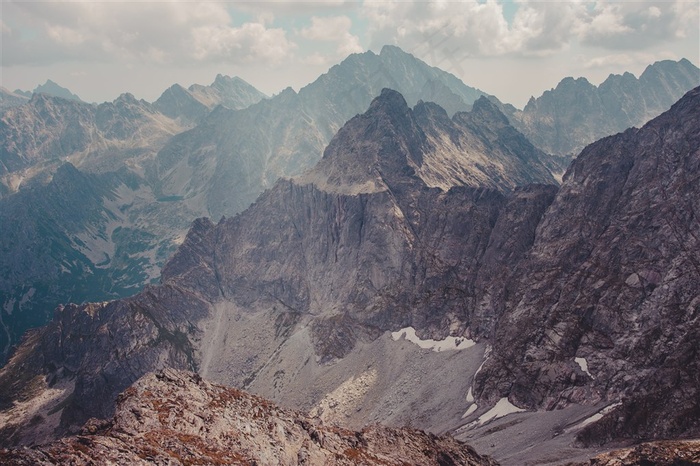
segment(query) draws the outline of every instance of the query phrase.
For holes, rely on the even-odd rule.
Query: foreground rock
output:
[[[142,378],[120,396],[115,416],[109,421],[90,420],[79,435],[30,449],[0,450],[0,462],[10,465],[91,464],[98,457],[103,464],[224,464],[335,465],[372,464],[393,465],[408,464],[423,465],[496,465],[493,460],[479,455],[470,447],[449,437],[439,437],[412,429],[394,429],[378,426],[369,427],[359,432],[325,426],[300,413],[279,408],[262,399],[238,390],[209,383],[192,373],[165,370]]]
[[[686,440],[684,441],[665,441],[645,443],[631,448],[617,450],[599,455],[577,466],[628,466],[645,465],[668,466],[679,466],[700,464],[700,440]]]

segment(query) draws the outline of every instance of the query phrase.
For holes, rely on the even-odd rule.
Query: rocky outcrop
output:
[[[512,124],[522,132],[538,147],[549,153],[574,157],[587,145],[603,137],[617,133],[634,126],[640,126],[668,109],[687,92],[700,84],[700,70],[685,58],[677,62],[669,60],[657,62],[647,67],[638,79],[630,73],[611,75],[597,87],[593,85],[584,78],[565,78],[554,89],[544,92],[541,97],[531,99],[522,111],[514,110],[508,114]]]
[[[196,323],[209,312],[206,304],[191,294],[170,286],[148,288],[133,298],[106,303],[62,306],[57,309],[51,325],[30,333],[5,367],[0,372],[0,404],[4,409],[0,441],[3,445],[36,444],[76,431],[90,417],[106,418],[114,414],[114,404],[118,394],[147,372],[160,367],[194,370],[196,365],[191,341],[196,333]]]
[[[494,399],[507,396],[518,406],[552,409],[574,403],[599,400],[618,403],[601,420],[586,427],[578,436],[584,444],[604,443],[619,438],[670,438],[700,434],[699,413],[700,360],[696,352],[700,329],[700,247],[698,205],[700,190],[696,179],[700,169],[700,88],[695,88],[669,110],[640,129],[633,129],[588,146],[572,165],[559,192],[538,226],[534,246],[518,265],[512,281],[507,285],[505,310],[493,339],[493,353],[476,379],[477,395]]]
[[[368,427],[359,432],[326,426],[301,413],[282,409],[265,400],[235,389],[209,383],[192,373],[166,370],[143,377],[121,394],[114,417],[106,421],[90,420],[79,435],[30,449],[0,450],[0,460],[7,465],[71,463],[76,465],[89,464],[96,458],[105,463],[126,464],[206,464],[353,465],[357,464],[378,465],[497,465],[493,460],[479,455],[470,447],[449,437],[439,437],[412,429],[393,429],[377,426]]]
[[[625,466],[648,465],[668,466],[683,465],[692,465],[700,463],[700,441],[696,440],[692,441],[665,441],[644,443],[634,447],[617,450],[599,455],[586,462],[577,464],[577,466]]]

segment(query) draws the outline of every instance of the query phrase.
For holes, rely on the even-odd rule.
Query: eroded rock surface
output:
[[[97,458],[103,464],[206,464],[353,465],[357,464],[380,465],[496,465],[493,460],[479,455],[470,447],[449,437],[439,437],[412,429],[394,429],[378,426],[368,427],[358,432],[326,426],[301,413],[282,409],[260,398],[235,389],[209,383],[193,373],[176,371],[168,369],[142,378],[120,395],[114,417],[107,421],[91,420],[85,425],[79,435],[30,449],[0,450],[0,461],[7,465],[92,464]]]

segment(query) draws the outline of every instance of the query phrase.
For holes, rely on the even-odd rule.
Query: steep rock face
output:
[[[700,91],[697,87],[661,116],[642,127],[600,141],[587,147],[572,165],[554,202],[538,227],[535,243],[508,286],[506,310],[493,339],[494,351],[477,379],[477,392],[486,397],[508,396],[519,406],[554,408],[585,400],[620,401],[602,420],[589,426],[578,436],[583,443],[597,443],[616,438],[659,438],[698,434],[700,370],[696,341],[700,335],[699,309],[700,258],[697,174],[700,170]]]
[[[566,78],[559,83],[556,88],[545,92],[540,97],[531,99],[522,111],[513,111],[509,116],[513,125],[525,134],[536,145],[551,154],[575,156],[587,145],[600,138],[620,132],[630,127],[641,125],[665,111],[689,90],[700,85],[700,70],[685,58],[677,62],[666,60],[649,65],[638,79],[630,73],[609,76],[598,88],[583,78]]]
[[[467,109],[483,93],[465,85],[452,75],[431,67],[395,47],[385,47],[378,56],[371,52],[352,55],[297,93],[290,89],[241,111],[218,109],[197,127],[175,138],[159,152],[152,178],[164,196],[181,196],[204,207],[202,214],[216,218],[237,213],[248,207],[263,190],[273,185],[278,178],[298,175],[310,168],[320,159],[327,144],[347,120],[364,111],[384,87],[398,90],[413,106],[418,100],[435,101],[452,112]]]
[[[533,187],[507,197],[497,191],[478,188],[455,187],[446,191],[428,187],[420,177],[423,166],[441,161],[401,95],[386,89],[365,114],[352,119],[338,134],[315,169],[297,179],[279,182],[244,214],[217,225],[215,275],[224,296],[250,308],[256,302],[278,301],[298,313],[330,317],[343,315],[345,327],[357,322],[357,335],[375,336],[387,330],[413,325],[427,335],[445,336],[445,327],[459,334],[468,332],[475,293],[474,284],[494,226],[511,199],[525,199],[523,215],[536,217],[521,228],[532,231],[555,189],[548,186]],[[324,332],[325,338],[314,338],[321,358],[342,356],[352,349],[354,343],[342,338],[339,345],[328,345],[334,339]],[[163,271],[163,280],[187,283],[178,253]],[[498,246],[526,249],[532,237],[525,235]],[[435,292],[434,287],[451,289],[449,298]],[[317,345],[336,346],[325,351]],[[473,323],[488,332],[488,325]],[[494,151],[494,160],[501,153]]]
[[[209,383],[192,373],[165,370],[142,378],[120,395],[115,415],[109,422],[93,420],[84,427],[80,435],[31,449],[15,450],[0,450],[0,458],[4,464],[52,464],[56,462],[88,465],[91,459],[122,464],[207,464],[352,465],[357,464],[380,465],[496,465],[491,459],[478,455],[472,448],[449,437],[439,437],[410,429],[393,429],[377,426],[369,427],[359,432],[325,426],[301,413],[278,408],[265,400],[235,389]]]

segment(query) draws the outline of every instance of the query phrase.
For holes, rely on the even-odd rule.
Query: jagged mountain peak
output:
[[[47,94],[53,96],[75,101],[84,102],[77,95],[73,93],[69,90],[59,85],[52,80],[48,79],[45,84],[37,86],[34,90],[34,94]]]
[[[132,105],[139,105],[143,104],[148,105],[145,101],[141,99],[137,99],[132,93],[127,92],[119,95],[114,101],[115,105],[123,104]]]
[[[411,109],[401,94],[391,89],[385,89],[374,99],[366,112],[350,120],[336,135],[324,153],[324,157],[314,169],[298,179],[304,183],[314,183],[326,191],[350,193],[373,192],[394,188],[403,183],[418,183],[447,190],[454,186],[488,187],[506,191],[530,182],[556,184],[553,174],[543,164],[548,157],[537,149],[521,134],[508,124],[508,120],[488,98],[482,97],[471,112],[459,112],[450,120],[446,111],[436,104],[421,102]]]
[[[419,100],[415,107],[414,105],[413,111],[416,116],[421,119],[431,119],[445,122],[446,121],[450,120],[449,116],[447,112],[444,108],[433,102],[424,102],[423,100]]]
[[[406,114],[409,110],[408,105],[402,94],[392,89],[384,88],[378,97],[374,99],[369,108],[369,112],[385,112],[389,114]]]
[[[385,88],[372,102],[367,112],[353,118],[343,126],[327,147],[321,160],[310,173],[301,177],[302,182],[312,182],[331,192],[345,192],[349,193],[374,192],[388,189],[384,175],[393,176],[399,173],[411,173],[422,164],[422,148],[425,138],[404,98],[399,92]]]
[[[510,124],[508,119],[494,103],[490,99],[485,96],[482,96],[473,103],[472,110],[470,113],[473,118],[478,118],[485,122],[499,126],[504,126]]]
[[[215,78],[211,86],[212,87],[226,85],[234,84],[238,84],[251,85],[241,78],[237,76],[230,76],[218,73]]]
[[[550,153],[571,159],[577,155],[585,146],[603,137],[617,133],[633,126],[638,127],[667,110],[690,89],[700,85],[700,70],[687,59],[678,61],[666,60],[649,65],[637,80],[633,74],[611,75],[597,87],[583,78],[565,78],[553,89],[546,91],[539,97],[530,99],[522,112],[515,110],[508,112],[509,120],[537,146]]]

